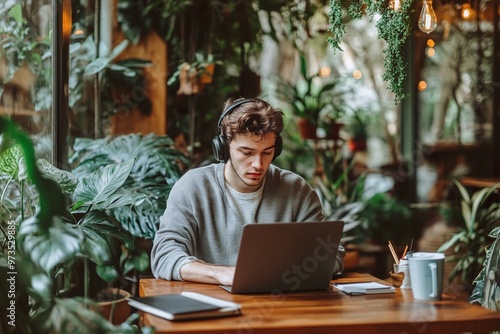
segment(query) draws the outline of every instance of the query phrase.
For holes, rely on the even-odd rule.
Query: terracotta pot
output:
[[[99,307],[99,311],[105,319],[110,319],[110,315],[112,311],[113,304],[116,304],[114,310],[112,317],[111,322],[116,325],[123,323],[131,314],[131,309],[128,303],[127,298],[131,296],[131,294],[123,289],[109,288],[102,291],[102,295],[112,296],[116,296],[117,292],[119,299],[115,300],[105,301],[99,301],[99,296],[97,303]]]
[[[344,125],[344,123],[336,122],[334,122],[330,124],[329,130],[326,136],[327,139],[339,139],[340,137],[340,131],[343,127]]]
[[[317,137],[316,133],[317,127],[313,124],[310,123],[307,119],[301,118],[297,121],[297,123],[300,134],[303,139],[317,139]]]
[[[356,140],[352,139],[348,141],[348,147],[351,152],[355,152],[366,151],[367,147],[367,143],[366,140]]]
[[[208,84],[212,83],[213,79],[214,70],[215,68],[215,64],[207,64],[203,72],[201,73],[200,80],[199,80],[201,84]]]

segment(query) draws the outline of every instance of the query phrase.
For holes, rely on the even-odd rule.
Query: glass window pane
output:
[[[52,113],[51,108],[52,92],[51,81],[52,71],[50,54],[51,50],[50,34],[52,18],[51,3],[39,1],[6,1],[0,10],[0,114],[11,119],[34,138],[35,148],[38,157],[52,161]]]

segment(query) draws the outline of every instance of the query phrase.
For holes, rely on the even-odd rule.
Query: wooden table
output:
[[[157,333],[238,333],[242,334],[259,333],[339,333],[358,334],[378,333],[382,334],[395,333],[453,333],[472,332],[483,333],[500,329],[500,314],[475,305],[446,296],[440,301],[415,301],[410,290],[397,290],[395,294],[354,296],[347,295],[333,288],[328,291],[320,291],[296,293],[289,293],[278,295],[265,294],[233,295],[214,285],[169,281],[153,279],[141,279],[140,284],[140,295],[145,296],[192,291],[242,304],[242,315],[233,317],[183,322],[172,322],[147,314],[142,315],[141,325],[155,327]],[[353,273],[334,281],[339,282],[357,282],[371,280],[383,282],[367,274]]]

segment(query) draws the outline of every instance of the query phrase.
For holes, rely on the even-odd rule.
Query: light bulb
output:
[[[424,0],[422,8],[418,22],[418,25],[421,31],[426,33],[428,34],[436,29],[437,25],[437,20],[436,15],[433,9],[431,0]]]
[[[396,12],[399,11],[399,10],[401,6],[401,1],[403,0],[390,0],[389,3],[389,8]]]

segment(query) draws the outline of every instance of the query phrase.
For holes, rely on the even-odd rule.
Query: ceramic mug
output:
[[[408,255],[409,267],[409,272],[411,280],[411,287],[414,298],[418,300],[440,300],[442,295],[443,283],[443,276],[445,255],[443,253],[427,252],[415,252]]]

